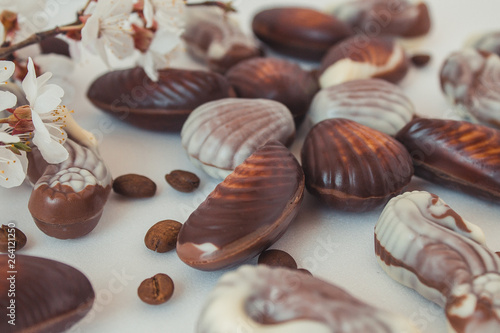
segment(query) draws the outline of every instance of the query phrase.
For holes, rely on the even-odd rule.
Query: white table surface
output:
[[[202,272],[189,267],[180,261],[175,252],[160,254],[148,250],[142,241],[146,232],[154,223],[163,219],[173,219],[183,222],[218,183],[190,164],[180,143],[180,136],[176,133],[153,133],[126,125],[94,108],[85,97],[88,84],[107,69],[96,58],[78,65],[69,80],[76,93],[71,105],[80,124],[97,135],[102,155],[115,177],[127,173],[138,173],[151,177],[159,187],[154,198],[136,200],[126,199],[112,192],[99,225],[88,235],[76,240],[58,240],[43,234],[34,224],[27,208],[31,188],[27,184],[12,190],[0,188],[1,208],[0,223],[14,222],[28,237],[28,244],[20,253],[50,258],[72,265],[87,274],[96,292],[95,308],[70,332],[164,332],[175,333],[194,332],[195,322],[207,295],[224,271]],[[423,332],[446,332],[445,317],[442,309],[388,277],[376,263],[373,248],[373,229],[382,208],[368,213],[346,213],[322,207],[314,198],[306,194],[300,213],[287,232],[273,247],[285,250],[295,258],[299,266],[309,269],[314,275],[344,288],[366,302],[411,318]],[[470,34],[499,28],[500,2],[489,0],[429,0],[433,23],[432,32],[423,40],[420,50],[432,54],[432,62],[423,69],[412,69],[401,85],[413,102],[419,115],[440,118],[453,117],[453,112],[440,91],[438,73],[444,58],[453,51],[459,49]],[[479,225],[484,231],[491,249],[500,251],[500,206],[414,178],[407,190],[425,190],[437,194],[466,219]],[[168,303],[157,306],[146,305],[137,296],[137,288],[142,280],[160,272],[169,274],[175,282],[175,293]],[[271,4],[282,5],[301,5],[322,8],[340,1],[268,0],[244,0],[238,2],[242,25],[249,33],[251,18],[258,9]],[[197,173],[201,179],[201,187],[190,195],[176,192],[164,181],[164,175],[174,169],[185,169]],[[308,126],[302,126],[291,150],[298,156]],[[63,2],[56,12],[60,15],[78,7],[83,1]],[[185,54],[186,59],[175,62],[176,66],[202,67],[191,62]]]

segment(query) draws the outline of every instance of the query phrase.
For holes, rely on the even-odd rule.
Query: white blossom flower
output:
[[[42,119],[42,116],[50,119],[57,110],[61,102],[61,98],[64,93],[63,89],[56,85],[46,83],[51,76],[51,73],[46,73],[37,78],[32,58],[28,58],[28,72],[22,83],[27,99],[30,104],[32,120],[34,128],[33,137],[32,141],[39,149],[43,158],[49,163],[59,163],[67,159],[69,155],[67,151],[63,146],[66,135],[65,131],[51,122],[46,125]]]
[[[10,61],[0,61],[0,84],[6,84],[8,79],[11,77],[14,72],[15,68],[15,64]],[[6,91],[0,91],[0,111],[4,110],[4,109],[13,107],[17,101],[17,97],[13,93]],[[4,26],[1,23],[0,25]]]
[[[0,22],[0,44],[2,44],[5,40],[6,35],[5,34],[5,29],[4,25]]]
[[[151,28],[156,20],[159,29],[169,30],[179,35],[183,32],[185,23],[184,12],[185,14],[185,2],[182,0],[144,0],[144,9],[143,11],[146,22],[146,27]]]
[[[108,48],[117,58],[123,58],[131,55],[134,51],[134,42],[132,37],[130,28],[127,27],[128,19],[131,13],[133,4],[133,0],[99,0],[92,15],[88,18],[82,31],[82,45],[94,53],[98,54],[109,67],[109,62],[107,52]]]
[[[5,132],[5,126],[0,131],[0,186],[7,188],[10,188],[18,186],[24,181],[27,169],[27,160],[25,152],[21,152],[21,155],[17,155],[9,149],[10,144],[20,142],[19,137],[11,135]]]
[[[151,80],[156,81],[158,80],[158,70],[163,69],[169,66],[170,61],[172,54],[181,42],[180,36],[168,30],[157,30],[151,43],[147,51],[141,54],[141,56],[138,60],[139,65],[144,68],[145,72]]]

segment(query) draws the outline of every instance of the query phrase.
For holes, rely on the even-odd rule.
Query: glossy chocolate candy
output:
[[[28,178],[35,184],[28,203],[28,208],[38,228],[48,235],[56,238],[65,239],[77,238],[85,235],[94,229],[100,219],[111,188],[112,179],[109,171],[101,157],[95,149],[86,147],[68,139],[64,145],[69,154],[68,159],[60,164],[47,164],[37,149],[33,149],[29,156]]]
[[[240,28],[238,23],[230,13],[224,13],[219,7],[211,7],[203,6],[199,7],[186,8],[186,25],[185,30],[182,36],[186,43],[188,52],[196,58],[207,64],[210,69],[217,72],[224,73],[230,68],[241,61],[251,58],[261,56],[262,52],[259,47],[256,41],[253,37],[245,35]]]
[[[258,149],[219,184],[207,198],[189,217],[182,227],[178,236],[177,253],[180,259],[190,266],[202,270],[216,270],[241,263],[259,254],[280,238],[297,214],[304,194],[304,175],[299,164],[293,155],[278,141],[271,141]]]
[[[334,85],[353,80],[361,79],[378,78],[386,80],[393,83],[397,83],[404,78],[409,68],[409,60],[404,49],[393,39],[388,37],[379,37],[369,38],[365,36],[354,36],[339,43],[330,48],[322,60],[321,66],[319,70],[319,80],[321,88],[325,88]]]
[[[427,34],[431,27],[431,21],[428,8],[425,2],[421,1],[416,2],[412,1],[402,0],[395,1],[389,0],[348,0],[335,7],[332,13],[335,17],[346,23],[354,31],[358,34],[384,34],[398,36],[407,38],[423,36]]]
[[[91,85],[87,94],[88,98],[95,106],[132,125],[150,130],[163,131],[179,131],[190,113],[201,104],[218,99],[235,96],[230,85],[224,77],[216,73],[178,69],[171,68],[159,71],[159,82],[154,82],[149,79],[142,68],[137,67],[130,69],[120,70],[107,73],[96,79]]]
[[[9,261],[9,255],[0,255],[0,301],[3,317],[0,321],[0,331],[4,333],[15,332],[49,332],[54,333],[67,331],[87,314],[91,309],[95,296],[92,286],[84,274],[70,266],[53,260],[17,254],[14,261]],[[9,323],[13,319],[14,326]]]
[[[403,128],[396,137],[406,148],[412,156],[416,175],[435,183],[498,202],[500,198],[500,131],[485,126],[474,124],[468,122],[442,119],[415,119]]]
[[[233,87],[238,97],[245,98],[260,98],[271,99],[283,103],[291,112],[294,117],[295,123],[298,124],[302,121],[308,109],[312,99],[319,88],[315,77],[308,71],[304,70],[298,65],[286,60],[275,58],[257,58],[248,60],[242,62],[230,69],[225,75]]]
[[[410,181],[413,174],[412,160],[404,146],[390,136],[350,120],[339,118],[335,118],[322,121],[313,127],[307,135],[301,152],[302,164],[306,178],[306,186],[309,192],[333,208],[351,211],[366,211],[386,203],[393,196],[399,194]]]
[[[265,265],[251,266],[247,265],[223,275],[215,288],[209,296],[198,320],[196,333],[246,332],[261,333],[301,333],[305,332],[318,333],[346,332],[353,333],[419,333],[409,320],[367,304],[353,296],[343,289],[337,286],[299,271],[282,268],[270,268]]]
[[[331,46],[352,34],[346,25],[340,21],[329,15],[309,8],[291,7],[278,7],[264,10],[256,14],[252,23],[252,28],[255,35],[267,45],[275,50],[288,55],[308,60],[320,60]]]
[[[450,333],[490,332],[500,332],[500,257],[485,245],[485,235],[479,227],[465,220],[436,195],[426,192],[415,191],[405,193],[392,199],[384,209],[375,227],[375,252],[378,262],[388,275],[404,285],[414,289],[428,299],[444,307]]]

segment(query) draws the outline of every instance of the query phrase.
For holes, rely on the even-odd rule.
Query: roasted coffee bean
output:
[[[258,264],[263,264],[274,267],[284,267],[293,269],[297,269],[297,264],[291,255],[284,251],[276,249],[270,249],[272,250],[267,250],[261,253],[258,259]]]
[[[152,180],[147,177],[141,175],[135,174],[127,174],[117,177],[113,182],[113,190],[117,193],[128,197],[139,198],[152,197],[156,192],[156,184]]]
[[[193,191],[199,187],[200,181],[199,177],[194,173],[182,170],[175,170],[170,173],[164,176],[168,184],[178,191],[188,193]]]
[[[157,223],[150,228],[146,234],[144,241],[147,248],[153,251],[161,253],[167,252],[175,249],[177,241],[177,237],[180,230],[182,224],[176,221],[172,220],[164,220]]]
[[[414,66],[419,67],[423,67],[427,65],[431,59],[431,56],[427,54],[414,54],[410,59]]]
[[[0,252],[7,252],[11,250],[17,251],[24,247],[27,241],[26,235],[20,230],[14,227],[10,227],[6,225],[2,225],[0,229]]]
[[[138,288],[138,295],[140,299],[144,302],[148,304],[155,305],[161,304],[166,302],[170,299],[173,294],[174,290],[174,284],[172,280],[169,276],[165,274],[159,273],[150,278],[143,281]]]

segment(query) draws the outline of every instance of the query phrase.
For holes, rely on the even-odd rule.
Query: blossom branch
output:
[[[205,2],[196,3],[192,3],[186,2],[186,6],[213,6],[218,7],[222,9],[226,12],[236,12],[236,10],[233,6],[233,1],[226,2],[218,1],[203,1]]]

